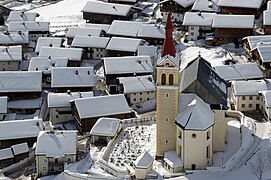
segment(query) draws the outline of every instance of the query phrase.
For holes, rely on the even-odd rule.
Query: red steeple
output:
[[[176,55],[174,42],[172,36],[173,27],[171,19],[171,12],[168,13],[167,21],[165,26],[166,36],[163,44],[163,48],[161,53],[161,57],[163,57],[167,55],[169,55],[175,57],[175,55]]]

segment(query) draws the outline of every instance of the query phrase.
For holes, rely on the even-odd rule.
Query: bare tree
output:
[[[256,155],[255,159],[254,161],[249,163],[250,164],[250,168],[252,173],[253,174],[260,180],[264,179],[263,178],[264,171],[265,172],[268,168],[268,163],[264,153],[261,151],[259,151]]]

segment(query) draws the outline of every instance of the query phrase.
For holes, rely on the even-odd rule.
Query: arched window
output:
[[[173,85],[174,79],[173,74],[170,74],[169,77],[169,85]]]
[[[166,85],[166,74],[162,74],[161,77],[161,83],[162,85]]]

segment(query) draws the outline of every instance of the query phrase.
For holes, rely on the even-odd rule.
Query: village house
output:
[[[22,144],[18,144],[11,146],[11,147],[14,157],[14,159],[15,163],[19,162],[24,159],[28,157],[29,157],[29,148],[27,143],[20,143]]]
[[[136,161],[134,162],[135,174],[136,178],[139,179],[146,179],[146,175],[153,170],[153,163],[154,159],[146,150],[145,152],[141,154],[141,155],[137,157]]]
[[[71,67],[76,67],[80,66],[83,52],[83,49],[79,48],[67,48],[49,47],[41,47],[39,55],[41,57],[64,57],[68,58],[68,66]]]
[[[0,149],[0,169],[7,167],[13,164],[14,162],[14,156],[12,152],[12,149],[10,148],[6,148],[4,149]]]
[[[256,36],[249,36],[245,37],[242,39],[243,45],[243,47],[246,52],[248,60],[252,60],[254,59],[252,51],[256,49],[259,46],[267,45],[271,45],[270,40],[271,42],[271,35],[260,35]]]
[[[236,81],[232,82],[232,90],[230,98],[232,103],[234,104],[236,110],[241,111],[247,111],[260,110],[261,106],[261,99],[259,95],[259,91],[264,91],[268,90],[268,88],[267,83],[263,80],[252,80],[248,81]]]
[[[132,111],[128,105],[128,104],[124,95],[120,94],[116,95],[113,95],[101,96],[85,98],[76,99],[73,101],[71,101],[72,113],[76,121],[75,120],[78,131],[82,134],[83,133],[90,132],[91,128],[92,128],[99,118],[104,117],[118,118],[121,119],[128,118],[132,117]]]
[[[0,32],[0,46],[16,46],[21,45],[24,52],[28,48],[29,38],[28,32],[11,32],[7,31],[5,32]]]
[[[154,70],[152,64],[151,60],[149,56],[126,56],[124,57],[111,57],[103,58],[103,64],[106,83],[109,87],[111,93],[115,92],[116,94],[117,90],[117,80],[115,80],[119,77],[126,77],[137,76],[148,75],[152,74]]]
[[[50,87],[51,85],[51,72],[52,68],[59,67],[67,67],[68,62],[68,58],[64,57],[45,57],[41,56],[43,57],[32,57],[29,64],[28,71],[42,71],[42,86],[45,87]]]
[[[110,140],[115,137],[119,134],[122,128],[121,124],[121,120],[116,118],[112,118],[102,117],[103,118],[99,118],[90,131],[90,138],[92,143],[98,142],[102,142],[109,143]]]
[[[142,39],[148,42],[148,45],[162,46],[165,36],[165,31],[164,27],[160,26],[161,25],[146,24],[142,24],[138,32],[137,37]]]
[[[153,67],[155,67],[158,55],[158,50],[157,52],[158,48],[155,46],[139,46],[138,49],[137,53],[139,57],[140,56],[150,56]]]
[[[41,48],[42,47],[55,47],[59,48],[61,47],[63,43],[63,39],[62,38],[52,37],[39,37],[37,43],[35,50],[35,51],[38,56]]]
[[[267,120],[271,120],[271,91],[267,90],[268,91],[261,91],[259,92],[260,98],[262,101],[260,110],[261,110],[263,115],[264,115]]]
[[[219,12],[220,10],[219,6],[218,5],[219,0],[195,0],[194,5],[193,3],[192,11],[208,12]]]
[[[107,52],[106,49],[107,45],[110,40],[110,38],[108,37],[96,37],[90,36],[92,37],[86,36],[82,36],[76,35],[73,40],[71,46],[73,48],[82,48],[83,50],[83,54],[82,58],[85,59],[93,59],[97,60],[107,56]]]
[[[36,170],[37,176],[41,177],[42,176],[56,174],[61,172],[64,171],[64,164],[67,163],[75,163],[77,159],[78,144],[77,139],[77,131],[41,131],[38,136],[37,140],[36,151],[35,149],[36,163]]]
[[[260,45],[251,51],[253,59],[258,65],[261,69],[263,71],[264,77],[268,77],[267,78],[271,77],[271,68],[270,64],[271,60],[270,56],[271,50],[270,52],[271,45]]]
[[[42,102],[42,98],[40,96],[39,98],[31,99],[26,99],[16,100],[8,101],[8,113],[26,114],[33,114],[37,111],[40,110]]]
[[[70,101],[81,98],[92,97],[94,96],[92,91],[88,92],[74,92],[68,91],[65,93],[49,93],[47,97],[47,106],[49,110],[50,118],[49,118],[53,125],[58,124],[56,123],[61,123],[69,121],[74,120],[73,115],[72,117],[71,106]]]
[[[186,14],[185,12],[183,23],[182,25],[188,27],[188,31],[187,40],[196,40],[204,37],[205,34],[208,33],[212,32],[212,24],[215,13],[195,12],[187,12]]]
[[[39,132],[43,130],[44,128],[43,124],[42,119],[25,119],[23,120],[19,120],[1,121],[0,124],[0,131],[1,134],[0,139],[0,149],[5,148],[7,148],[20,143],[27,143],[29,147],[32,147],[35,142],[36,142]]]
[[[88,23],[95,23],[110,24],[115,20],[134,20],[140,13],[141,9],[128,5],[119,4],[115,3],[106,3],[108,2],[97,1],[91,0],[86,3],[81,12],[83,12],[83,17],[87,22]]]
[[[237,1],[233,0],[220,0],[218,3],[218,4],[220,8],[220,13],[223,14],[232,14],[249,15],[256,15],[257,11],[261,6],[263,1],[261,0],[255,0],[245,1],[241,0]]]
[[[7,22],[11,22],[16,21],[14,22],[23,21],[36,21],[36,17],[39,17],[39,14],[35,12],[31,12],[17,11],[11,11],[9,14],[8,19],[7,17]]]
[[[119,93],[121,93],[125,94],[125,96],[129,105],[133,105],[136,104],[155,99],[156,92],[156,88],[154,80],[152,76],[153,75],[146,75],[144,76],[140,76],[124,77],[120,77],[118,78],[119,84]]]
[[[0,121],[1,121],[5,118],[7,111],[7,105],[8,97],[6,96],[0,96]]]
[[[29,46],[35,48],[37,41],[39,37],[45,37],[49,36],[49,22],[45,22],[27,21],[17,22],[11,21],[13,22],[9,22],[8,27],[9,25],[9,31],[12,32],[20,32],[18,31],[25,32],[25,31],[29,32]]]
[[[22,60],[22,46],[0,46],[0,71],[16,71],[20,70],[20,64]]]
[[[71,45],[73,40],[76,35],[85,36],[89,36],[93,37],[94,35],[94,37],[105,36],[105,32],[101,29],[97,28],[81,27],[70,27],[67,32],[66,35],[67,41],[67,45]]]
[[[118,36],[125,37],[130,38],[128,37],[136,38],[139,30],[141,28],[142,22],[132,21],[128,21],[114,20],[110,26],[110,27],[107,32],[108,35],[113,36]]]
[[[222,14],[218,14],[216,15],[215,15],[213,20],[212,27],[215,31],[215,44],[218,45],[233,42],[237,45],[241,44],[241,39],[246,36],[252,35],[254,26],[254,22],[255,16],[253,15],[238,15]]]
[[[145,44],[144,40],[140,39],[131,38],[113,37],[112,37],[107,45],[106,49],[107,51],[107,56],[110,57],[128,56],[136,56],[137,52],[139,46]]]
[[[93,67],[56,67],[51,70],[51,87],[55,93],[66,92],[69,90],[73,92],[77,92],[90,91],[93,89],[95,83]]]
[[[183,20],[184,13],[190,10],[191,10],[192,7],[195,1],[196,0],[179,0],[181,1],[175,0],[163,0],[165,1],[161,1],[159,5],[160,5],[160,9],[162,17],[162,22],[166,22],[169,12],[171,12],[171,18],[173,23],[177,23],[180,24],[184,21]]]
[[[24,99],[31,99],[40,97],[42,90],[42,73],[40,72],[34,72],[14,71],[4,71],[0,72],[0,81],[2,85],[0,88],[0,96],[8,96],[9,100]]]

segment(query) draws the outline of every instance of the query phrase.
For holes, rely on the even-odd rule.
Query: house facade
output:
[[[18,71],[20,68],[20,64],[22,60],[23,56],[22,58],[22,46],[1,46],[0,49],[0,71]]]

